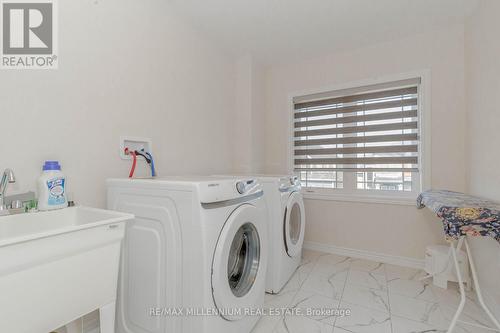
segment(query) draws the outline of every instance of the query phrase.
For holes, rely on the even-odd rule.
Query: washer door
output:
[[[254,307],[262,296],[264,289],[256,287],[263,284],[265,267],[260,263],[263,255],[260,233],[261,223],[259,223],[260,214],[257,208],[248,204],[244,204],[236,209],[230,216],[226,222],[219,237],[214,254],[212,272],[212,287],[215,304],[223,317],[228,320],[237,320],[243,318],[246,309]]]
[[[288,256],[293,257],[300,255],[303,246],[305,227],[305,213],[302,196],[299,192],[293,192],[289,197],[284,216],[284,238],[285,248]]]

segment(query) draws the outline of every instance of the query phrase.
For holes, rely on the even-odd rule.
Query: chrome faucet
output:
[[[4,202],[5,194],[5,192],[9,183],[15,183],[16,179],[15,178],[14,172],[10,169],[5,169],[1,178],[0,185],[0,210],[4,210],[7,209],[7,208]]]

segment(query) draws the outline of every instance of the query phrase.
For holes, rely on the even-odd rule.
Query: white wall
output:
[[[319,57],[305,62],[285,64],[268,68],[266,75],[266,117],[264,122],[266,147],[265,154],[265,168],[267,172],[279,173],[288,171],[287,159],[288,121],[290,113],[289,98],[291,93],[304,91],[323,90],[327,87],[368,79],[427,69],[431,71],[432,141],[431,157],[432,161],[432,187],[465,191],[465,153],[464,130],[465,125],[464,88],[464,28],[462,24],[441,30],[422,34],[387,43],[377,44],[356,50]],[[307,221],[306,240],[332,245],[414,258],[423,258],[425,245],[443,242],[442,224],[428,210],[418,210],[413,206],[404,206],[328,201],[306,200],[306,214]]]
[[[205,174],[229,172],[232,168],[233,156],[233,145],[229,138],[233,120],[235,75],[234,61],[177,18],[165,1],[98,0],[94,1],[59,1],[59,69],[52,71],[0,71],[0,171],[7,167],[13,168],[18,181],[9,188],[10,193],[33,190],[44,159],[59,159],[68,178],[68,190],[80,204],[105,207],[105,177],[127,177],[130,162],[119,159],[119,136],[124,135],[152,137],[156,166],[160,175],[195,173]],[[97,313],[88,316],[85,325],[90,329],[95,328]],[[142,164],[137,173],[144,176],[148,170]]]
[[[287,172],[288,98],[291,92],[317,89],[360,80],[430,68],[432,79],[432,187],[464,191],[467,185],[473,193],[500,200],[499,154],[491,153],[498,150],[500,114],[497,103],[488,97],[496,96],[500,88],[499,46],[496,33],[500,28],[495,16],[500,10],[498,1],[488,0],[466,26],[466,59],[464,59],[464,26],[458,26],[297,63],[282,64],[263,71],[251,58],[242,59],[236,64],[202,36],[178,19],[165,1],[97,0],[93,1],[59,1],[59,69],[52,71],[0,71],[0,169],[12,167],[19,181],[11,187],[11,193],[34,189],[43,160],[59,159],[70,183],[68,189],[79,203],[96,206],[105,206],[104,178],[123,177],[128,173],[129,163],[118,158],[118,140],[121,135],[152,137],[158,171],[162,175],[186,173],[217,173],[249,171],[279,173]],[[425,245],[442,242],[441,223],[428,211],[406,206],[307,200],[307,240],[346,247],[422,259]],[[478,257],[482,276],[499,276],[498,244],[491,241],[473,242],[475,252],[491,255]],[[484,280],[488,293],[499,299],[496,281]],[[464,63],[467,69],[467,123],[465,112]],[[466,155],[464,136],[466,126],[469,142]],[[145,174],[147,169],[142,165],[138,174]]]
[[[262,125],[265,111],[263,106],[264,100],[264,85],[263,68],[250,54],[239,58],[236,62],[235,107],[233,116],[231,141],[233,145],[234,154],[233,155],[233,173],[243,173],[262,172],[263,168],[263,151],[265,144],[263,140],[263,129]]]
[[[253,129],[252,136],[252,143],[253,169],[252,171],[256,173],[263,173],[265,169],[264,154],[267,143],[265,140],[265,129],[262,125],[265,120],[266,109],[265,108],[265,76],[264,67],[254,60],[253,64],[252,97],[252,125]]]
[[[468,189],[473,194],[500,201],[500,175],[499,171],[500,159],[500,133],[499,129],[500,119],[500,108],[497,97],[500,91],[500,44],[498,40],[498,34],[500,30],[500,22],[497,17],[500,12],[500,2],[496,0],[484,0],[478,10],[469,20],[466,25],[466,37],[465,41],[466,59],[467,124],[467,169]],[[500,290],[498,286],[498,278],[500,274],[500,245],[491,238],[481,238],[479,239],[470,239],[473,253],[478,266],[480,278],[488,302],[495,312],[500,319]]]
[[[208,41],[182,22],[172,13],[167,1],[97,0],[92,1],[59,1],[59,69],[51,71],[0,71],[0,171],[9,166],[15,171],[18,183],[13,185],[10,193],[34,189],[43,161],[49,159],[59,160],[68,178],[68,189],[79,203],[95,206],[105,206],[104,179],[108,177],[124,177],[128,175],[129,162],[121,160],[118,155],[120,135],[152,137],[157,169],[160,175],[187,173],[218,173],[231,171],[232,160],[232,144],[229,139],[234,105],[235,68],[233,60],[223,54]],[[143,165],[139,173],[146,174],[146,169]]]
[[[233,169],[237,172],[247,173],[252,171],[253,167],[252,154],[253,145],[252,143],[253,129],[251,125],[252,121],[252,58],[249,56],[245,56],[238,59],[236,63],[235,107],[234,112],[234,122],[232,127],[233,133],[233,144],[234,154]]]

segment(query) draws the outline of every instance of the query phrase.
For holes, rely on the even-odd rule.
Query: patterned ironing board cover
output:
[[[457,192],[442,190],[429,190],[420,194],[417,199],[417,208],[427,207],[436,213],[438,217],[442,219],[446,238],[449,240],[457,239],[461,236],[467,235],[474,236],[490,236],[500,242],[500,204],[492,201],[472,196]]]

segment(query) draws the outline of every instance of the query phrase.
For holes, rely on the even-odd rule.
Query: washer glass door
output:
[[[305,214],[302,196],[299,192],[293,192],[289,197],[284,216],[284,236],[285,248],[288,256],[293,257],[300,255],[303,245],[305,226]]]
[[[233,239],[230,249],[228,263],[228,269],[227,273],[228,277],[228,282],[232,292],[237,297],[241,297],[248,293],[248,292],[252,287],[258,272],[260,256],[260,242],[259,235],[255,226],[252,223],[248,222],[239,227]]]
[[[243,204],[234,210],[229,217],[223,227],[216,245],[213,259],[212,276],[212,287],[215,304],[221,316],[228,320],[238,320],[245,316],[245,310],[261,305],[259,303],[263,298],[265,286],[265,269],[266,264],[263,260],[264,254],[264,240],[262,236],[267,231],[262,212],[251,204]]]

